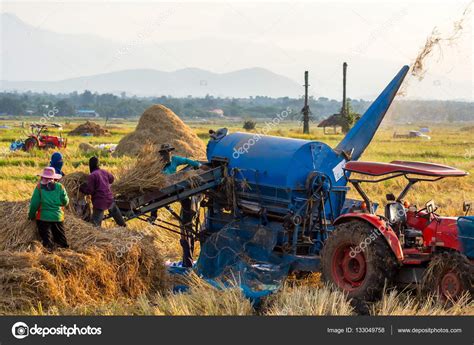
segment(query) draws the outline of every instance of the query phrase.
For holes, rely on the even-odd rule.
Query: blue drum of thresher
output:
[[[299,198],[307,199],[309,186],[316,175],[324,177],[330,187],[343,193],[336,193],[332,201],[335,206],[333,210],[335,216],[337,217],[344,201],[345,188],[336,187],[344,187],[347,183],[343,170],[346,159],[326,144],[321,142],[236,132],[225,136],[219,140],[209,141],[207,154],[209,160],[216,158],[224,158],[228,160],[228,166],[234,177],[237,184],[244,187],[238,189],[242,198],[260,202],[262,206],[278,211],[278,206],[286,205],[286,210],[280,210],[286,213],[289,209],[295,211]]]
[[[257,133],[229,133],[225,130],[218,131],[210,140],[207,149],[207,160],[225,162],[230,177],[231,198],[222,196],[213,198],[206,215],[205,228],[210,237],[203,242],[197,270],[205,277],[214,278],[224,274],[230,270],[244,281],[246,286],[255,281],[265,285],[276,276],[280,278],[291,269],[310,271],[319,270],[319,253],[334,221],[346,208],[347,177],[343,169],[346,161],[358,159],[371,141],[408,71],[408,66],[404,66],[354,126],[334,149],[323,142],[270,136]]]

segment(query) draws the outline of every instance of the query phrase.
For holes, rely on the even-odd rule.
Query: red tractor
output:
[[[48,126],[43,124],[31,124],[31,133],[25,141],[23,147],[25,151],[29,151],[35,148],[48,149],[56,149],[65,148],[67,145],[67,140],[61,136],[56,136],[44,134],[48,130]],[[59,125],[52,125],[56,128],[59,128]]]
[[[359,176],[360,178],[349,177],[349,181],[359,193],[364,201],[360,206],[356,206],[335,220],[335,230],[329,235],[322,252],[322,273],[325,280],[331,282],[348,293],[349,297],[372,301],[380,297],[385,286],[420,284],[426,290],[439,296],[443,300],[456,300],[468,292],[474,297],[474,217],[468,215],[470,204],[464,203],[465,217],[446,217],[438,215],[434,202],[430,201],[421,209],[410,205],[404,199],[411,187],[418,182],[433,182],[448,177],[461,177],[468,174],[464,171],[438,164],[396,161],[389,163],[383,163],[351,161],[346,164],[344,173]],[[384,215],[375,215],[377,205],[372,202],[361,187],[361,183],[374,183],[381,182],[397,177],[405,177],[408,182],[406,186],[396,198],[392,193],[387,194],[387,203]]]

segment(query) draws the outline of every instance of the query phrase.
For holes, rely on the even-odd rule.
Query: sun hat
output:
[[[62,178],[62,175],[58,174],[56,174],[55,169],[52,167],[47,167],[45,168],[44,168],[43,172],[37,175],[43,178],[53,180],[58,180]]]
[[[175,150],[175,148],[169,144],[167,143],[163,144],[162,144],[159,150],[159,152],[169,152]]]

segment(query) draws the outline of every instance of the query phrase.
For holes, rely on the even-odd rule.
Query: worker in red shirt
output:
[[[93,209],[91,221],[95,226],[100,227],[103,219],[105,210],[108,210],[109,214],[113,217],[116,223],[120,226],[126,226],[125,222],[119,209],[116,205],[114,199],[110,186],[114,181],[114,176],[109,172],[99,167],[99,161],[98,157],[91,157],[89,161],[89,166],[90,174],[87,183],[81,185],[80,190],[83,194],[91,195]]]

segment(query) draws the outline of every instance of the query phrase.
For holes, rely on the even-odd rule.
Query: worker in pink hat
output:
[[[49,250],[53,250],[55,246],[64,248],[68,248],[68,245],[64,229],[64,207],[68,205],[69,199],[66,191],[62,184],[57,182],[63,175],[57,174],[54,167],[46,167],[40,175],[40,180],[35,189],[32,196],[28,216],[30,220],[36,220],[37,227],[43,246]]]

